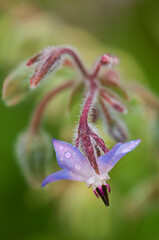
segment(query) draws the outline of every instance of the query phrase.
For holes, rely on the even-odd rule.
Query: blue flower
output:
[[[110,193],[110,188],[106,181],[110,179],[108,174],[117,162],[126,154],[134,149],[140,142],[140,140],[135,140],[125,143],[119,143],[114,146],[109,152],[97,158],[97,163],[99,170],[100,174],[97,174],[94,169],[90,164],[86,157],[75,147],[68,143],[54,139],[53,140],[53,145],[55,149],[58,163],[62,170],[53,173],[47,177],[42,183],[42,188],[49,183],[60,180],[64,179],[83,182],[86,182],[87,186],[92,187],[95,194],[98,198],[101,197],[105,204],[105,205],[109,206],[109,200],[107,190],[107,188]]]

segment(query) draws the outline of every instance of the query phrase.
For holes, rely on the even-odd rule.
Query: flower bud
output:
[[[120,79],[119,74],[117,73],[118,72],[111,69],[110,69],[106,72],[105,77],[106,81],[111,84],[118,84]]]
[[[107,105],[102,101],[100,101],[101,105],[102,112],[104,121],[106,121],[106,127],[107,131],[114,140],[118,142],[126,142],[128,138],[128,132],[126,126],[122,120],[112,111],[108,105]]]
[[[100,77],[100,82],[101,82],[103,86],[110,87],[118,94],[123,98],[127,100],[127,101],[130,100],[129,96],[127,92],[124,87],[121,86],[120,81],[120,77],[118,73],[116,73],[118,72],[112,69],[108,69],[110,70],[107,70],[105,74],[104,74],[101,79]]]
[[[21,64],[17,66],[17,68],[10,73],[6,78],[3,85],[2,96],[2,98],[7,106],[12,106],[19,103],[20,102],[25,98],[30,90],[29,85],[29,81],[32,71],[31,69],[27,69],[25,65],[25,62],[22,62]]]
[[[110,91],[109,91],[105,89],[103,89],[105,90],[101,89],[101,96],[112,108],[118,112],[122,113],[126,113],[126,105],[122,102],[120,100],[115,94]]]
[[[119,64],[119,59],[115,56],[113,56],[109,54],[104,54],[101,58],[101,63],[104,64],[116,65]]]
[[[50,165],[51,153],[52,145],[51,147],[51,142],[49,142],[49,138],[47,134],[46,133],[42,131],[38,133],[35,135],[31,135],[29,131],[24,131],[19,137],[16,146],[16,150],[18,162],[26,179],[26,180],[31,187],[40,187],[41,185],[42,180],[46,177],[49,171]]]
[[[54,72],[59,68],[62,62],[60,54],[58,50],[58,48],[52,47],[48,47],[50,48],[46,48],[39,53],[32,57],[26,64],[27,66],[31,66],[35,64],[36,66],[33,76],[30,79],[30,86],[31,88],[35,88],[39,83],[42,80],[47,77],[49,73]]]
[[[112,125],[111,123],[108,127],[109,134],[113,137],[112,138],[118,142],[126,142],[128,139],[128,134],[126,129],[125,124],[121,123],[123,124],[121,124],[115,121],[112,121]]]

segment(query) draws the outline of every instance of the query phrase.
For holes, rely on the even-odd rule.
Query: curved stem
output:
[[[75,62],[78,66],[80,70],[85,77],[85,78],[89,78],[90,75],[86,69],[78,55],[77,55],[75,51],[70,48],[60,48],[59,51],[60,54],[65,54],[65,53],[70,55],[75,61]]]
[[[80,119],[80,124],[84,124],[85,123],[86,125],[88,117],[88,116],[91,106],[93,102],[94,97],[96,92],[96,88],[92,86],[91,85],[91,89],[90,94],[86,100],[86,101],[83,108]]]
[[[65,83],[61,85],[49,92],[39,104],[36,109],[32,117],[30,125],[30,133],[33,134],[37,133],[38,131],[41,120],[41,118],[45,109],[45,108],[51,99],[57,95],[57,94],[63,90],[64,90],[73,85],[74,81],[75,80],[71,80],[71,81]]]
[[[101,56],[97,61],[96,65],[94,66],[92,74],[91,73],[90,78],[94,79],[95,78],[96,78],[102,66],[115,65],[119,63],[119,59],[116,57],[114,57],[109,54],[105,54]]]
[[[102,66],[101,61],[101,59],[99,60],[98,61],[94,67],[93,71],[91,75],[91,79],[92,79],[96,78]]]
[[[80,143],[85,155],[90,162],[91,165],[94,169],[97,174],[99,174],[99,169],[96,160],[95,150],[92,143],[91,138],[91,130],[89,126],[88,125],[88,115],[95,96],[97,89],[97,87],[92,81],[90,87],[91,89],[89,95],[86,100],[83,108],[79,122],[78,132],[78,136],[76,140],[76,146],[77,148]]]

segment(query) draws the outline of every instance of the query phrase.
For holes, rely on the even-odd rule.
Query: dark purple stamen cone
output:
[[[106,206],[109,206],[109,199],[107,191],[107,189],[106,185],[102,185],[101,187],[97,188],[96,189],[96,190],[98,194],[101,198]]]

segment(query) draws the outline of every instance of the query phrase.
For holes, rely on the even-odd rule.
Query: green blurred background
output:
[[[138,97],[130,104],[135,104],[134,110],[126,118],[131,138],[141,138],[142,142],[140,146],[118,164],[110,175],[112,179],[110,183],[112,190],[110,197],[110,207],[106,209],[101,201],[97,200],[90,189],[83,184],[64,181],[53,184],[45,189],[32,189],[26,182],[16,160],[15,145],[18,134],[26,128],[36,104],[50,87],[54,83],[47,84],[45,89],[40,88],[26,100],[14,107],[6,107],[1,100],[0,107],[0,121],[1,125],[0,136],[0,157],[1,161],[0,168],[0,239],[28,240],[73,239],[108,239],[112,240],[125,239],[152,239],[157,240],[159,235],[159,173],[159,111],[151,96],[147,99],[147,94]],[[158,65],[159,59],[159,0],[153,0],[102,0],[83,0],[79,1],[67,0],[44,0],[22,1],[0,0],[0,88],[2,89],[4,79],[13,68],[20,62],[29,57],[46,46],[60,44],[68,44],[77,48],[89,67],[100,54],[107,52],[115,54],[121,59],[120,70],[124,83],[140,82],[156,95],[159,95],[159,69]],[[71,142],[72,129],[75,119],[66,115],[64,111],[63,100],[58,98],[47,109],[45,119],[45,127],[51,136]],[[57,167],[53,157],[53,162],[51,172]],[[55,77],[61,82],[64,74]]]

